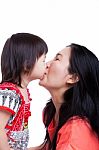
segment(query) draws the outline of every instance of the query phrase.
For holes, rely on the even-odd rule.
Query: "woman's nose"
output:
[[[49,68],[51,64],[52,61],[48,61],[46,64],[46,68]]]

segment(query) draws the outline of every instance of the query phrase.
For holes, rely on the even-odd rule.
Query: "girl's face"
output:
[[[66,84],[69,78],[69,71],[68,73],[69,61],[71,52],[71,48],[69,47],[67,47],[65,48],[58,53],[57,54],[53,60],[47,63],[46,70],[46,71],[42,79],[41,79],[39,84],[47,88],[48,89],[52,89],[50,88],[54,89],[61,88],[66,88]]]
[[[46,56],[44,53],[36,62],[34,66],[32,72],[31,70],[30,76],[31,80],[39,79],[42,78],[42,77],[44,74],[46,67],[45,60]]]

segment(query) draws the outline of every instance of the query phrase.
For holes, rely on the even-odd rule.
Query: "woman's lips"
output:
[[[42,80],[43,80],[46,75],[46,73],[44,73],[44,75],[39,79]]]

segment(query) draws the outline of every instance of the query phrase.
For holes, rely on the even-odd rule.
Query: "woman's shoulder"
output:
[[[84,129],[82,130],[87,129],[85,130],[89,129],[87,130],[92,130],[90,125],[87,119],[85,118],[83,118],[83,119],[78,116],[73,116],[75,117],[72,117],[69,119],[68,120],[61,128],[60,131],[61,132],[64,130],[69,130],[73,131],[74,129],[74,131],[79,128],[79,130],[80,130]]]
[[[99,148],[99,140],[95,133],[92,130],[87,120],[86,119],[82,119],[79,117],[73,117],[69,119],[61,128],[58,133],[57,140],[57,148],[55,149],[59,150],[68,149],[68,150],[71,149],[84,150],[82,149],[87,150],[87,149],[94,150],[98,150]]]
[[[86,147],[86,144],[87,146],[90,142],[92,144],[93,148],[99,146],[99,140],[97,136],[93,130],[92,129],[87,119],[85,119],[87,118],[83,119],[79,117],[75,116],[75,117],[70,118],[61,128],[58,133],[58,142],[59,140],[62,141],[66,142],[67,140],[67,145],[71,144],[71,145],[75,146],[75,145],[82,148],[82,147]],[[65,138],[65,141],[64,140]]]

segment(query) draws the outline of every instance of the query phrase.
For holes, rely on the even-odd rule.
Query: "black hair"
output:
[[[99,61],[97,57],[89,50],[85,47],[77,44],[72,43],[72,44],[67,47],[70,47],[71,49],[70,64],[69,68],[69,72],[72,73],[76,73],[79,77],[79,81],[72,86],[69,90],[65,91],[64,96],[64,103],[61,105],[59,115],[59,121],[58,126],[54,135],[52,142],[51,142],[49,137],[48,130],[47,129],[56,112],[55,107],[51,99],[50,101],[49,101],[46,106],[44,110],[44,122],[46,129],[46,135],[45,140],[46,138],[49,144],[49,150],[55,150],[56,148],[56,146],[57,134],[60,128],[66,123],[68,119],[72,118],[74,116],[78,116],[83,119],[87,118],[87,119],[93,130],[97,135],[99,138]]]
[[[28,33],[16,33],[18,34],[14,34],[8,39],[7,40],[4,46],[1,56],[1,67],[2,79],[1,83],[6,82],[11,82],[20,86],[21,86],[21,74],[22,72],[27,73],[29,73],[33,68],[37,59],[43,54],[46,54],[48,50],[47,43],[46,45],[45,41],[38,36]]]

